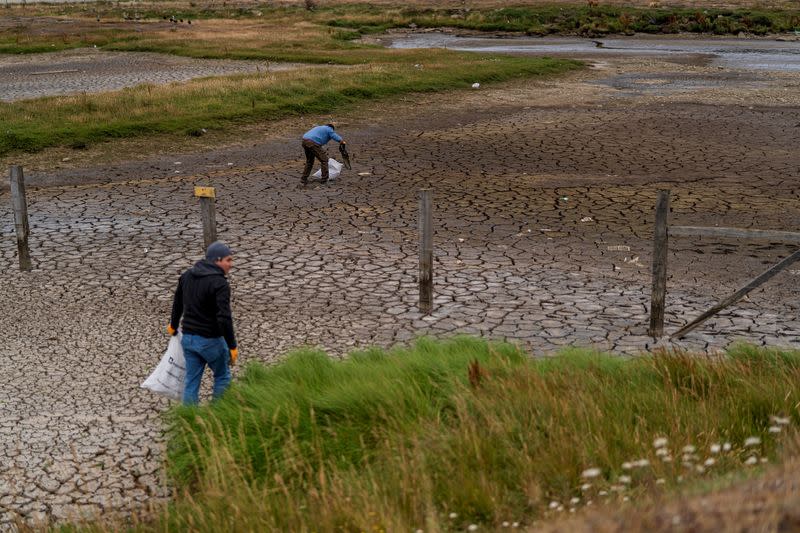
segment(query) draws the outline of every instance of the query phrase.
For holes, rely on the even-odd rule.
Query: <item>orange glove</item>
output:
[[[167,328],[167,332],[172,336],[176,335],[177,333],[176,329],[175,329],[170,325],[172,324],[168,324]]]
[[[234,349],[230,349],[230,364],[231,366],[235,365],[238,358],[238,348],[232,348]]]

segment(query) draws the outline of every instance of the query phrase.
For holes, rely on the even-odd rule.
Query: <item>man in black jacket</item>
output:
[[[232,380],[228,364],[235,364],[238,354],[230,305],[230,287],[226,277],[232,266],[232,252],[228,246],[218,241],[208,247],[205,259],[199,261],[181,275],[175,294],[168,332],[175,336],[182,316],[182,341],[186,362],[186,376],[183,403],[196,404],[199,400],[199,388],[206,364],[210,367],[214,376],[213,398],[220,398]]]

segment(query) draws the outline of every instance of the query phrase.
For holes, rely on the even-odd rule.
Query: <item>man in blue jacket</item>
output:
[[[229,365],[235,364],[238,354],[230,303],[230,287],[226,277],[232,266],[232,253],[229,247],[218,240],[209,246],[205,257],[181,275],[174,297],[170,322],[166,330],[175,336],[182,317],[182,342],[186,363],[186,375],[183,402],[187,404],[197,404],[202,376],[207,364],[214,374],[213,398],[219,398],[227,388],[231,380]]]
[[[321,172],[321,183],[325,183],[329,180],[328,154],[324,146],[332,139],[346,146],[346,142],[335,132],[336,122],[330,122],[328,124],[314,127],[303,135],[302,140],[302,145],[306,158],[306,165],[301,180],[304,185],[308,183],[308,179],[314,164],[315,159],[320,160]]]

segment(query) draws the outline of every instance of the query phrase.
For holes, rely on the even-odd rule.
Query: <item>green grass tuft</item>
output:
[[[704,482],[742,471],[744,460],[751,455],[775,458],[786,430],[778,436],[768,432],[772,415],[788,414],[796,424],[800,353],[738,346],[720,360],[672,353],[631,359],[572,349],[550,359],[532,360],[511,344],[491,344],[470,337],[444,341],[420,340],[411,348],[357,352],[344,361],[334,361],[321,352],[308,350],[292,353],[285,361],[270,367],[252,363],[222,400],[207,407],[178,407],[170,413],[169,465],[180,492],[174,504],[160,518],[158,528],[307,530],[453,530],[476,522],[495,528],[504,520],[528,521],[544,516],[549,502],[591,497],[618,484],[621,475],[631,475],[631,484],[618,495],[635,496],[652,489],[659,478],[674,486],[680,476]],[[732,450],[713,456],[717,462],[704,473],[682,466],[681,449],[690,443],[698,448],[692,465],[701,465],[713,443],[732,442]],[[663,462],[652,445],[655,437],[668,437],[672,462]],[[589,467],[599,468],[602,474],[584,491],[581,473]],[[624,462],[647,459],[648,466],[624,471]],[[760,436],[761,445],[744,448],[746,437]]]

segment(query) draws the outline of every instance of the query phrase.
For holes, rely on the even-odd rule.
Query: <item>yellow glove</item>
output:
[[[176,335],[177,333],[176,329],[175,329],[170,325],[172,324],[168,324],[167,328],[167,332],[172,336]]]
[[[233,348],[231,349],[230,350],[230,364],[231,366],[235,365],[238,357],[238,348]]]

